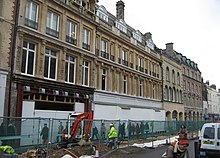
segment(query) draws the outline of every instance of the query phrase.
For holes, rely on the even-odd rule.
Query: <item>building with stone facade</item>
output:
[[[52,0],[48,1],[42,0],[22,0],[20,3],[16,44],[16,50],[14,63],[12,99],[16,101],[11,104],[11,111],[13,116],[32,117],[57,117],[66,118],[66,114],[73,111],[80,112],[94,110],[96,119],[132,119],[136,120],[151,119],[164,120],[165,116],[165,112],[162,108],[161,96],[162,92],[162,74],[160,54],[156,50],[150,33],[143,34],[126,24],[124,20],[124,4],[121,0],[117,4],[117,15],[114,16],[106,10],[104,6],[98,6],[96,0]]]
[[[203,106],[204,116],[205,120],[214,121],[220,119],[220,89],[216,90],[216,86],[215,84],[209,85],[209,81],[206,81],[203,86],[204,87],[203,90],[204,97],[203,98]]]
[[[5,0],[1,0],[0,3],[0,117],[5,116],[10,116],[10,105],[11,101],[9,96],[10,96],[11,78],[11,71],[13,67],[12,59],[14,51],[14,43],[13,39],[14,35],[14,29],[16,29],[15,25],[16,13],[16,7],[17,1],[15,0],[11,0],[9,1]]]
[[[201,73],[196,63],[180,53],[176,52],[176,56],[181,60],[182,73],[183,83],[183,98],[184,110],[184,114],[185,120],[192,120],[190,121],[202,120],[203,118],[203,110],[202,91],[202,80]]]
[[[166,45],[166,49],[162,51],[161,57],[163,62],[162,66],[163,70],[163,98],[162,96],[163,103],[163,108],[165,109],[166,113],[166,120],[170,121],[172,120],[176,120],[180,121],[184,120],[184,107],[182,97],[182,71],[181,62],[179,58],[177,58],[176,53],[173,48],[173,43],[167,43]]]
[[[149,119],[164,120],[165,116],[165,112],[162,108],[161,99],[162,87],[162,74],[160,52],[155,51],[155,45],[153,42],[151,34],[149,33],[142,34],[140,31],[133,28],[124,22],[124,9],[125,5],[122,1],[118,1],[116,5],[116,16],[114,16],[106,10],[104,6],[98,6],[96,14],[97,29],[96,40],[96,67],[95,71],[96,81],[94,97],[94,101],[95,117],[100,119],[104,117],[107,119],[123,119],[144,120]]]

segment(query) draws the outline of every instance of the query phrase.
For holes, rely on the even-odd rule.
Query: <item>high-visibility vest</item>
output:
[[[111,126],[110,131],[108,135],[108,138],[117,138],[117,132],[115,128],[113,126],[112,128]]]

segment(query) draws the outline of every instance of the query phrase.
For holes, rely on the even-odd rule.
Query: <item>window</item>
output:
[[[115,49],[114,43],[111,43],[110,48],[110,60],[112,61],[116,60],[114,58],[114,47]]]
[[[180,85],[180,75],[178,71],[177,76],[177,84]]]
[[[107,58],[108,59],[109,58],[109,54],[107,52],[107,41],[102,39],[101,42],[101,55],[103,58]]]
[[[165,100],[169,100],[169,90],[167,86],[165,86],[165,94],[164,98]]]
[[[123,83],[123,93],[126,94],[127,92],[127,78],[128,77],[124,76]]]
[[[215,133],[215,128],[211,127],[206,127],[204,131],[204,138],[207,139],[214,139]]]
[[[153,87],[152,92],[153,96],[152,96],[154,100],[156,97],[156,85],[157,84],[153,83]]]
[[[156,64],[154,63],[152,63],[152,74],[155,78],[156,76]]]
[[[77,29],[77,24],[72,21],[68,20],[67,19],[66,32],[66,41],[75,45],[77,45],[77,31],[76,33]]]
[[[29,0],[28,0],[26,5],[25,20],[25,25],[35,29],[37,29],[38,15],[38,5],[35,3]]]
[[[115,25],[117,28],[125,33],[127,33],[127,27],[125,22],[121,19],[117,21],[116,20]]]
[[[83,28],[83,45],[82,43],[83,49],[90,50],[90,32],[87,28]]]
[[[143,82],[144,81],[140,80],[139,91],[140,89],[140,96],[143,96]]]
[[[65,67],[65,81],[71,83],[75,83],[75,72],[76,70],[75,65],[76,67],[75,59],[74,57],[67,55],[66,54]]]
[[[123,48],[122,53],[122,64],[126,66],[128,66],[127,55],[127,53]]]
[[[166,80],[169,81],[170,80],[169,75],[170,75],[168,66],[166,69]]]
[[[175,83],[175,72],[176,71],[172,70],[172,82]]]
[[[104,6],[100,6],[97,10],[97,11],[96,15],[100,18],[107,22],[108,22],[108,15],[107,11]]]
[[[56,14],[50,11],[49,11],[47,15],[47,24],[46,33],[55,37],[58,37],[59,33],[59,16]]]
[[[21,72],[26,74],[33,75],[34,75],[35,63],[36,50],[36,46],[35,44],[24,41],[23,44],[22,60]]]
[[[44,73],[44,77],[46,78],[55,80],[57,75],[57,52],[54,51],[48,48],[46,48],[45,58]]]
[[[190,82],[188,82],[188,91],[190,91]]]
[[[133,31],[132,34],[134,39],[135,39],[140,42],[142,42],[142,36],[140,32],[141,31]]]
[[[82,70],[82,85],[87,86],[89,86],[89,62],[87,61],[83,61]]]
[[[102,90],[106,90],[106,78],[107,76],[106,69],[103,69],[102,72]]]

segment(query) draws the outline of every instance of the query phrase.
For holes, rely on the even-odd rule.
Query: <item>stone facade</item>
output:
[[[183,100],[185,115],[184,113],[185,119],[186,120],[202,120],[203,118],[203,110],[202,91],[202,79],[200,70],[198,68],[197,64],[191,60],[179,53],[177,53],[177,57],[181,60],[181,64],[183,77]]]
[[[0,3],[0,52],[0,58],[1,56],[0,65],[0,76],[1,80],[0,85],[0,107],[1,111],[0,116],[6,116],[10,113],[8,107],[9,109],[8,103],[9,105],[9,98],[4,96],[9,96],[10,81],[11,71],[11,62],[13,42],[13,36],[15,21],[15,11],[16,13],[15,6],[17,1],[15,0],[6,1],[8,0],[2,0]]]
[[[184,109],[182,97],[182,71],[180,61],[176,56],[176,52],[173,49],[173,43],[170,43],[166,44],[166,50],[163,51],[161,56],[163,63],[163,107],[166,111],[166,120],[170,121],[173,120],[180,120],[180,121],[184,120]]]

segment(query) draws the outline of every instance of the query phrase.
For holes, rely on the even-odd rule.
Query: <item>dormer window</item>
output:
[[[115,24],[117,28],[125,33],[127,33],[127,27],[125,22],[121,19],[119,21],[118,19],[115,23]]]
[[[146,44],[150,49],[154,50],[154,44],[152,39],[148,39],[146,42]]]
[[[132,34],[134,39],[135,39],[141,43],[142,41],[142,36],[140,32],[141,31],[136,30],[138,31],[133,31]]]
[[[104,21],[108,22],[108,15],[107,11],[104,6],[101,5],[98,9],[96,14],[99,18],[104,20]]]

